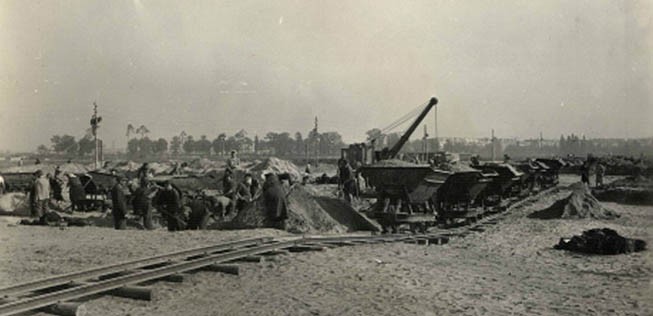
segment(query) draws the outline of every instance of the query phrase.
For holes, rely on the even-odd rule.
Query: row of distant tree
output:
[[[140,157],[158,155],[198,154],[203,155],[225,155],[234,150],[241,152],[284,157],[291,156],[338,156],[341,148],[346,146],[338,132],[326,132],[322,133],[312,130],[304,137],[299,131],[293,134],[286,132],[270,132],[260,139],[256,134],[252,139],[244,129],[232,135],[221,133],[212,139],[202,134],[198,139],[184,131],[168,140],[164,138],[152,139],[148,137],[149,129],[142,125],[137,128],[129,125],[127,129],[127,154]],[[530,157],[548,155],[572,155],[581,156],[591,153],[597,155],[653,155],[653,139],[589,139],[573,135],[561,136],[559,142],[530,140],[503,145],[500,140],[494,143],[484,143],[446,140],[442,143],[433,138],[418,139],[407,142],[402,149],[403,152],[424,152],[426,143],[426,150],[430,152],[442,151],[476,154],[487,157],[491,154],[493,145],[497,157],[507,154],[513,157]],[[56,135],[51,138],[51,146],[40,145],[37,149],[39,154],[52,153],[83,156],[92,154],[94,149],[94,140],[89,134],[77,140],[72,135]],[[367,132],[367,142],[375,140],[376,148],[391,147],[399,141],[401,133],[382,134],[377,128]]]
[[[127,132],[127,154],[134,156],[144,156],[168,153],[173,155],[184,154],[223,155],[235,150],[241,152],[250,153],[269,154],[279,156],[304,155],[338,155],[341,148],[345,145],[340,134],[336,132],[328,132],[320,133],[314,130],[310,131],[305,139],[299,131],[292,135],[287,132],[268,132],[262,139],[256,135],[251,138],[245,130],[241,130],[231,136],[220,132],[214,139],[202,134],[198,139],[184,131],[177,135],[173,136],[169,142],[165,139],[151,140],[147,135],[150,131],[144,126],[135,129],[132,125],[128,125]],[[132,137],[135,133],[139,137]]]

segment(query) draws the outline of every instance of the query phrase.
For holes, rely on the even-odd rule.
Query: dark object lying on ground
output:
[[[642,240],[623,237],[613,230],[608,228],[598,228],[585,231],[581,236],[574,236],[570,239],[561,238],[558,244],[554,246],[555,249],[594,254],[609,255],[642,251],[646,249],[646,242]]]
[[[87,220],[81,218],[65,217],[60,216],[57,212],[47,212],[44,216],[39,219],[24,219],[19,222],[20,225],[50,226],[60,226],[58,225],[67,226],[76,226],[81,227],[90,225]]]
[[[327,176],[326,172],[319,177],[316,178],[315,181],[316,184],[337,184],[338,182],[338,178],[337,176],[331,177]]]

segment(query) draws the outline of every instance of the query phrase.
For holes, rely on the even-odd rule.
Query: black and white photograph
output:
[[[0,0],[0,315],[65,316],[378,315],[563,316],[596,315],[653,316],[653,0],[332,0]]]

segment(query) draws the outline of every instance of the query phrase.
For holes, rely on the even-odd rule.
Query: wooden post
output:
[[[108,292],[108,294],[115,296],[134,299],[151,301],[153,298],[152,289],[147,287],[137,286],[125,286]]]
[[[55,304],[42,309],[44,311],[51,314],[63,316],[76,316],[87,315],[87,311],[83,304],[79,302],[63,302],[61,303]]]
[[[217,272],[225,273],[235,275],[239,275],[239,266],[235,265],[215,264],[211,264],[213,265],[204,266],[198,270]]]
[[[169,275],[161,279],[162,281],[176,283],[181,283],[184,281],[185,277],[183,274],[172,274],[174,275]]]
[[[257,263],[264,262],[264,257],[260,256],[248,256],[236,260],[234,261],[248,262],[252,262]]]

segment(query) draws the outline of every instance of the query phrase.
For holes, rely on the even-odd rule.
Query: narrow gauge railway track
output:
[[[321,250],[331,247],[394,242],[405,242],[421,244],[444,244],[452,237],[462,237],[474,231],[483,231],[482,226],[495,224],[505,212],[554,189],[553,187],[526,198],[513,201],[504,208],[491,209],[472,218],[467,218],[461,226],[447,229],[441,229],[421,234],[363,235],[328,236],[308,236],[273,239],[268,237],[241,240],[186,250],[135,260],[123,262],[19,284],[0,289],[0,315],[14,315],[31,311],[41,311],[61,315],[77,315],[82,313],[82,303],[77,301],[100,294],[109,294],[134,298],[138,298],[138,294],[129,293],[134,286],[150,281],[164,280],[168,277],[221,264],[240,260],[254,256],[292,251],[302,251]],[[225,267],[212,270],[225,272],[231,270]]]

